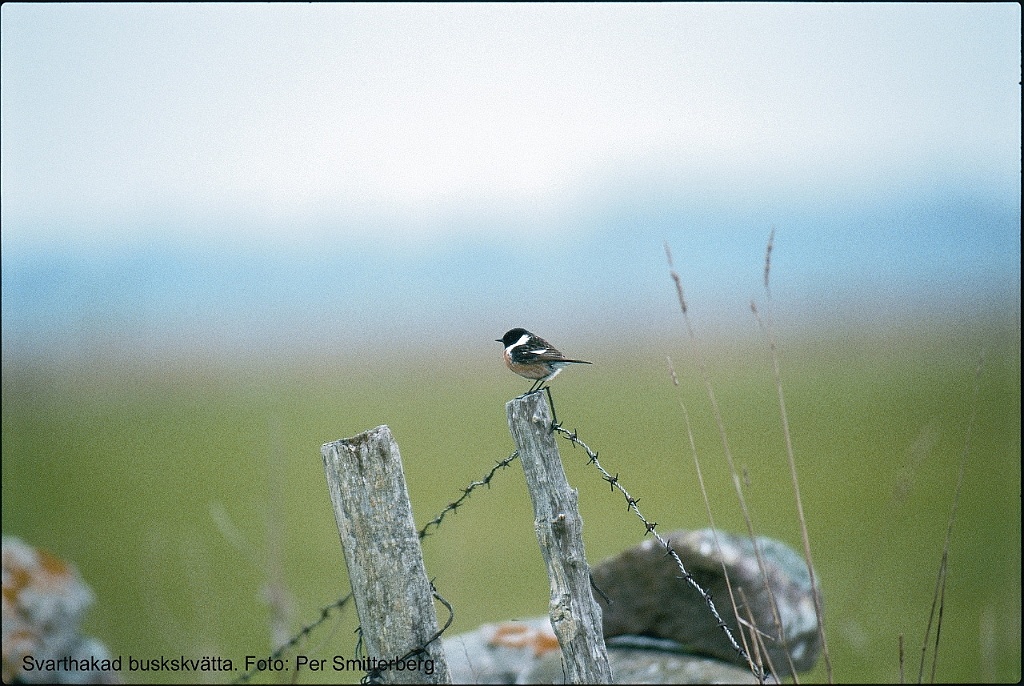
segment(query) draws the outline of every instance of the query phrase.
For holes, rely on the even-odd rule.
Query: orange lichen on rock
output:
[[[528,647],[532,648],[535,657],[540,657],[559,648],[558,640],[550,626],[539,629],[517,622],[505,622],[497,626],[489,641],[489,645],[513,648],[519,648]]]

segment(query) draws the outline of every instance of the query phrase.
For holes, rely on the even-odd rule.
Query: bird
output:
[[[562,369],[570,364],[593,364],[588,361],[568,358],[550,343],[523,328],[513,328],[506,332],[502,338],[496,340],[504,345],[503,355],[506,366],[514,373],[525,378],[535,380],[527,394],[540,389],[544,383],[553,379]]]

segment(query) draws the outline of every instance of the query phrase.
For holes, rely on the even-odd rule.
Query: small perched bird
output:
[[[546,382],[551,380],[566,366],[572,363],[593,364],[587,361],[567,358],[555,347],[543,339],[522,328],[513,328],[504,334],[502,338],[496,340],[505,346],[503,355],[506,366],[513,372],[523,377],[536,380],[528,393],[538,390]]]

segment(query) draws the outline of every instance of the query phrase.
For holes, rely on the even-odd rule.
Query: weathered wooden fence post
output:
[[[551,428],[552,416],[542,393],[533,393],[509,401],[506,405],[509,426],[520,456],[534,508],[536,534],[548,571],[550,583],[550,619],[561,648],[566,676],[569,683],[611,683],[611,675],[602,628],[602,612],[591,592],[589,566],[586,559],[582,537],[582,522],[577,509],[577,492],[569,487]]]
[[[353,437],[324,444],[321,451],[328,485],[349,575],[367,657],[378,662],[402,658],[412,650],[425,646],[425,652],[410,659],[415,665],[386,664],[380,675],[388,683],[451,683],[451,677],[440,641],[428,642],[439,631],[431,587],[426,574],[419,539],[416,532],[398,447],[387,426],[380,426]],[[370,661],[368,671],[376,666]]]

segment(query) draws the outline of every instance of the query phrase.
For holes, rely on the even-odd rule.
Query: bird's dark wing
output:
[[[554,362],[579,363],[592,364],[587,361],[566,358],[561,352],[553,348],[548,348],[542,352],[540,350],[534,351],[524,351],[530,354],[529,360],[537,362]]]

